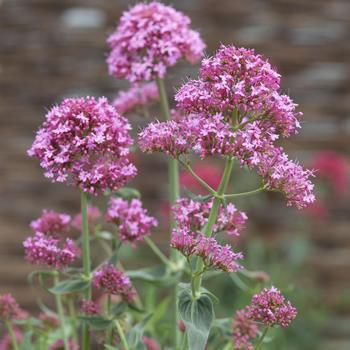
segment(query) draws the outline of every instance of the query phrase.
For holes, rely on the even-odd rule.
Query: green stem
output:
[[[209,192],[215,196],[216,195],[216,191],[209,185],[199,176],[194,172],[189,163],[184,162],[180,161],[181,164],[187,168],[187,169],[191,174],[204,188],[208,190],[208,192]]]
[[[75,341],[77,345],[79,340],[78,341],[77,326],[77,322],[76,311],[73,297],[69,297],[68,300],[68,306],[71,323],[73,331],[73,335],[74,341]]]
[[[264,186],[263,186],[259,188],[251,191],[245,192],[234,194],[229,194],[222,196],[225,198],[231,198],[242,197],[249,196],[263,191],[267,188]]]
[[[19,350],[19,348],[16,336],[15,335],[13,328],[11,323],[7,321],[5,321],[5,324],[11,339],[12,344],[13,348],[13,350]]]
[[[69,350],[68,338],[67,338],[65,318],[64,314],[62,301],[61,296],[62,295],[56,294],[55,296],[56,302],[56,306],[60,322],[61,331],[64,344],[64,348],[65,350]],[[59,282],[59,275],[57,271],[54,275],[54,285],[57,285]]]
[[[144,240],[157,257],[162,261],[165,265],[170,266],[172,265],[171,261],[167,258],[157,246],[152,240],[150,237],[145,237]]]
[[[255,346],[254,350],[256,350],[260,349],[264,339],[269,329],[269,327],[266,327],[258,340]]]
[[[227,343],[223,350],[231,350],[232,349],[232,345],[230,341],[229,343]]]
[[[121,342],[124,348],[123,350],[130,350],[130,349],[127,342],[124,332],[118,320],[115,320],[114,322],[116,326]]]
[[[169,197],[170,205],[174,204],[179,196],[179,175],[178,164],[177,160],[173,158],[169,158],[168,162],[168,166],[169,186],[170,190]],[[174,350],[178,348],[180,340],[180,333],[178,327],[178,320],[177,301],[178,287],[176,282],[172,289],[172,337]],[[160,102],[161,108],[166,120],[171,120],[171,115],[165,85],[163,80],[157,77],[156,81],[160,98]],[[179,258],[178,252],[174,248],[171,251],[171,260],[177,265]],[[176,224],[172,217],[170,220],[170,230],[175,229]]]
[[[82,227],[82,237],[83,269],[84,275],[86,279],[90,279],[91,268],[90,251],[89,233],[87,211],[87,203],[88,201],[86,192],[81,191],[81,205]],[[90,350],[90,342],[89,327],[85,322],[82,329],[82,350]],[[84,297],[87,301],[91,299],[91,286],[84,291]]]
[[[214,200],[209,216],[208,221],[204,229],[203,234],[209,238],[212,234],[213,226],[215,225],[224,193],[226,189],[229,182],[233,166],[233,159],[229,157],[226,161],[224,171],[217,192],[217,196]],[[194,282],[195,293],[198,294],[201,286],[202,274],[194,277]],[[197,262],[197,266],[196,270],[197,272],[202,270],[204,266],[202,260],[198,259]]]
[[[112,345],[113,339],[113,329],[112,327],[108,329],[106,333],[106,344],[108,345]],[[111,296],[112,295],[108,294],[107,299],[106,311],[107,317],[110,317],[111,305]]]

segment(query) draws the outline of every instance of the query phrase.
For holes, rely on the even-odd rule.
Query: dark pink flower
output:
[[[288,300],[287,302],[284,297],[279,290],[274,287],[269,288],[271,289],[264,288],[259,294],[255,294],[252,299],[251,304],[247,308],[247,314],[250,319],[256,322],[261,322],[268,326],[279,325],[282,327],[288,327],[297,315],[297,311]]]
[[[17,319],[22,319],[26,317],[26,312],[22,310],[17,302],[14,297],[10,294],[3,294],[1,295],[0,296],[0,319],[4,321],[11,321]]]
[[[73,262],[79,254],[79,250],[75,244],[71,239],[67,239],[61,240],[51,236],[46,236],[39,232],[33,236],[26,239],[23,244],[25,250],[26,260],[35,265],[42,265],[56,269],[63,269]]]
[[[42,323],[43,328],[48,329],[54,329],[58,327],[59,325],[59,320],[55,314],[51,313],[44,312],[39,314],[38,318]]]
[[[118,233],[122,241],[132,243],[143,240],[144,237],[150,234],[152,227],[155,227],[159,224],[155,218],[148,215],[147,210],[142,207],[142,202],[138,199],[133,199],[129,202],[120,198],[111,198],[109,202],[106,217],[107,222],[112,222],[118,226]]]
[[[197,61],[202,57],[205,46],[198,33],[190,28],[191,21],[188,17],[169,6],[164,5],[156,1],[148,3],[140,3],[123,13],[119,24],[114,33],[110,35],[107,41],[111,49],[110,53],[107,60],[110,75],[119,78],[126,79],[131,82],[146,81],[153,80],[158,77],[163,78],[168,68],[174,66],[180,59],[184,58],[193,63]]]
[[[109,294],[119,295],[126,301],[130,302],[134,299],[135,295],[135,291],[133,287],[129,278],[121,271],[117,269],[111,264],[106,264],[94,273],[92,281],[95,287],[104,291]]]
[[[199,202],[186,198],[179,198],[171,210],[179,228],[185,228],[194,232],[202,230],[207,223],[213,202],[213,200],[206,202]],[[238,236],[240,232],[244,227],[248,216],[243,212],[238,211],[233,203],[229,203],[226,207],[222,206],[220,207],[217,220],[213,228],[213,234],[224,231],[231,236]]]
[[[50,346],[50,350],[65,350],[64,343],[63,339],[58,339],[58,340],[54,342],[55,343]],[[77,344],[75,343],[73,339],[69,338],[68,341],[68,345],[70,350],[79,350],[79,348]]]
[[[159,345],[154,339],[144,336],[143,335],[142,340],[143,342],[146,347],[147,350],[161,350],[160,346]]]
[[[125,185],[128,181],[136,175],[136,168],[128,161],[129,148],[132,142],[129,132],[131,128],[126,119],[119,115],[117,111],[109,104],[106,98],[98,98],[88,97],[86,98],[72,98],[66,99],[59,105],[52,108],[48,113],[42,127],[38,132],[32,146],[28,151],[29,155],[38,158],[45,171],[45,176],[59,182],[68,182],[79,187],[84,191],[95,195],[103,192],[107,189],[114,191]]]
[[[243,259],[243,253],[234,253],[230,245],[221,246],[214,237],[205,237],[203,234],[199,233],[194,234],[185,229],[177,229],[172,232],[171,244],[170,242],[171,247],[177,249],[186,257],[197,256],[201,257],[206,267],[219,270],[226,272],[235,272],[243,267],[237,263],[237,259]]]
[[[100,313],[101,312],[101,308],[99,304],[91,300],[82,300],[81,302],[81,306],[80,308],[82,313],[89,315],[95,315]]]
[[[39,218],[31,222],[30,226],[34,232],[40,232],[46,235],[52,235],[54,236],[64,234],[68,232],[70,228],[71,217],[68,215],[63,213],[59,213],[54,211],[44,209],[42,214]]]

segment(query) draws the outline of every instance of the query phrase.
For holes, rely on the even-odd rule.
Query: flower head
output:
[[[138,107],[149,105],[159,100],[159,95],[158,91],[157,86],[154,82],[144,84],[132,86],[129,90],[124,91],[120,91],[112,103],[114,107],[120,114],[124,115],[124,114],[132,111]]]
[[[138,199],[132,199],[131,202],[120,198],[110,198],[106,217],[107,221],[115,223],[118,227],[118,232],[121,240],[126,242],[133,243],[144,239],[142,238],[149,235],[152,227],[156,227],[158,224],[157,220],[147,214],[147,210],[142,207],[142,202]]]
[[[37,219],[31,222],[30,226],[34,232],[40,232],[46,235],[57,235],[69,232],[70,227],[71,217],[66,214],[48,210],[43,210],[42,215]]]
[[[194,234],[185,229],[177,229],[173,231],[170,245],[181,252],[185,257],[197,256],[201,257],[206,267],[219,270],[226,272],[235,272],[243,267],[236,262],[238,260],[243,258],[243,253],[233,253],[230,245],[221,246],[214,237],[207,237],[200,233]]]
[[[90,205],[87,208],[87,215],[88,219],[89,227],[95,225],[97,221],[102,215],[101,211],[97,207]],[[73,219],[72,225],[78,230],[80,230],[81,229],[82,219],[81,213],[80,213],[76,215],[75,215]]]
[[[55,314],[46,312],[44,312],[39,314],[38,318],[41,322],[44,329],[54,329],[58,327],[59,325],[59,320]]]
[[[233,335],[234,349],[239,350],[253,350],[253,346],[252,341],[257,337],[258,331],[258,327],[256,323],[249,318],[246,309],[237,311],[234,317],[233,324]]]
[[[274,287],[269,288],[271,289],[264,288],[260,293],[253,296],[251,303],[251,305],[247,307],[247,314],[250,319],[256,322],[261,322],[268,326],[279,325],[282,327],[288,327],[297,315],[297,311],[288,300],[287,302],[284,297],[279,290]]]
[[[63,339],[59,339],[53,343],[50,347],[50,350],[64,350],[65,348],[64,344],[64,340]],[[72,338],[69,338],[68,341],[68,345],[70,350],[79,350],[79,348],[77,344],[76,344]]]
[[[91,300],[82,300],[81,303],[81,312],[88,315],[95,315],[100,313],[101,312],[101,308],[99,304]]]
[[[68,182],[79,187],[86,192],[97,194],[109,189],[113,191],[118,189],[127,183],[130,179],[136,175],[136,169],[129,161],[127,157],[132,140],[129,134],[130,126],[126,119],[119,115],[115,109],[109,104],[106,98],[98,98],[88,97],[86,98],[72,98],[66,99],[59,105],[52,108],[48,113],[42,127],[38,132],[32,146],[28,151],[29,155],[38,158],[45,171],[45,176],[59,182]]]
[[[17,302],[14,297],[10,294],[4,294],[0,295],[0,319],[6,321],[10,321],[16,319],[22,319],[26,313],[22,310]]]
[[[123,272],[118,270],[111,264],[106,264],[101,268],[93,274],[92,282],[96,288],[101,289],[107,293],[112,294],[119,295],[125,300],[129,302],[133,300],[135,296],[135,292],[130,280]]]
[[[148,3],[142,3],[133,7],[122,15],[120,22],[114,33],[111,34],[107,41],[111,49],[110,53],[107,60],[110,75],[119,78],[124,78],[131,82],[137,82],[143,80],[149,81],[158,77],[162,78],[166,74],[167,68],[174,66],[180,59],[184,58],[193,63],[197,61],[202,57],[205,46],[198,33],[190,28],[190,20],[188,17],[169,6],[164,5],[156,1]]]
[[[213,204],[213,200],[206,202],[199,202],[186,198],[179,198],[172,209],[173,214],[179,228],[184,228],[193,231],[201,231],[206,224],[208,220],[211,208]],[[238,211],[233,203],[229,203],[226,207],[220,206],[218,217],[213,229],[213,234],[224,231],[231,236],[238,236],[240,231],[244,226],[248,216],[243,212]]]
[[[145,346],[147,350],[161,350],[161,349],[158,343],[152,338],[144,336],[142,336],[142,341]]]
[[[42,265],[57,269],[61,269],[66,267],[76,259],[79,253],[79,250],[73,241],[70,239],[61,240],[51,236],[46,236],[40,232],[38,232],[33,236],[26,239],[23,244],[25,250],[26,260],[35,265]]]

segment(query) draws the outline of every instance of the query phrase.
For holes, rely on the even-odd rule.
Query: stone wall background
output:
[[[25,276],[31,269],[23,260],[21,242],[28,233],[28,224],[44,207],[65,211],[78,211],[77,193],[61,185],[51,184],[44,178],[36,161],[28,158],[25,152],[33,140],[34,132],[43,120],[46,108],[68,95],[105,95],[111,99],[118,89],[125,87],[125,83],[108,77],[105,61],[106,46],[105,39],[124,9],[136,2],[123,0],[1,0],[0,5],[0,219],[0,292],[12,291],[26,308],[33,305],[33,296],[26,284]],[[175,7],[185,12],[192,18],[194,27],[199,28],[208,46],[207,53],[212,53],[220,42],[252,47],[267,56],[283,75],[283,87],[299,104],[305,116],[302,132],[287,143],[289,148],[302,161],[318,150],[335,150],[349,158],[350,114],[350,0],[172,0]],[[326,300],[336,311],[329,335],[336,343],[328,348],[349,349],[350,327],[350,239],[349,200],[335,198],[330,204],[332,211],[332,220],[328,225],[315,223],[311,230],[314,245],[310,263],[314,272],[315,286],[322,289]],[[152,203],[162,195],[155,186],[154,175],[156,170],[158,183],[165,181],[166,173],[162,160],[157,158],[150,165],[149,158],[140,160],[142,177],[137,183]],[[280,228],[271,222],[286,223],[290,218],[290,212],[272,204],[256,215],[256,220],[270,224],[261,225],[268,237]],[[177,86],[188,76],[196,76],[197,68],[181,64],[171,71],[170,81]],[[346,301],[339,306],[339,295]]]

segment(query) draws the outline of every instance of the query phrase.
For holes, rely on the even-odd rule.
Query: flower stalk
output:
[[[170,205],[174,204],[179,196],[179,176],[178,161],[170,156],[168,163],[169,189],[169,199]],[[173,341],[174,349],[178,348],[180,340],[180,335],[178,327],[177,295],[178,293],[177,283],[173,286],[172,295],[172,337]],[[157,77],[156,81],[160,98],[160,102],[161,108],[166,120],[168,121],[171,119],[171,115],[169,105],[168,98],[165,87],[164,80]],[[174,264],[177,265],[179,257],[177,250],[171,249],[171,259]],[[176,226],[175,221],[170,216],[170,232]]]
[[[64,346],[64,350],[70,350],[68,342],[67,334],[66,329],[66,324],[63,307],[61,296],[62,295],[56,294],[55,296],[56,302],[56,306],[59,318],[62,335]],[[54,284],[56,286],[59,282],[59,274],[57,271],[53,274]]]
[[[118,320],[115,320],[114,322],[116,326],[121,342],[123,346],[124,350],[130,350],[129,346],[127,342],[127,340],[124,333],[123,329]]]
[[[16,336],[15,335],[12,325],[9,321],[6,321],[5,324],[6,327],[10,336],[13,349],[14,350],[19,350],[19,348]]]
[[[267,333],[269,329],[269,327],[265,327],[265,328],[257,342],[255,346],[254,350],[258,350],[260,349],[264,339],[267,334]]]
[[[83,269],[84,277],[89,280],[90,279],[91,269],[90,246],[89,237],[88,218],[87,207],[88,201],[86,192],[81,191],[81,206],[82,228],[82,240],[83,262]],[[90,342],[89,327],[85,322],[82,329],[82,350],[90,350]],[[84,292],[84,296],[85,300],[91,300],[91,287],[89,286]]]

